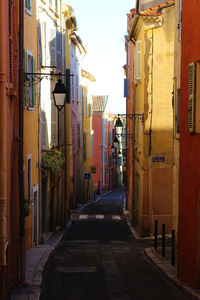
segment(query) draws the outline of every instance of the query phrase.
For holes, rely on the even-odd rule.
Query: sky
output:
[[[124,36],[127,32],[127,15],[130,11],[130,9],[135,8],[135,0],[100,0],[63,0],[72,6],[77,20],[78,28],[78,34],[80,37],[87,52],[87,54],[83,60],[82,65],[84,69],[92,74],[96,78],[96,82],[93,85],[93,93],[97,95],[109,95],[109,102],[110,112],[117,114],[120,113],[125,113],[125,99],[123,95],[124,70],[122,66],[126,64],[125,45],[125,41]]]

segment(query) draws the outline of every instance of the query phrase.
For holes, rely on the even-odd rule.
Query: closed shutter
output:
[[[26,79],[28,78],[25,78],[24,85],[24,104],[27,108],[29,104],[28,90],[29,92],[29,83]],[[28,73],[28,54],[26,50],[24,50],[24,72],[25,74]]]
[[[135,44],[134,57],[134,81],[140,81],[142,78],[142,42],[140,39],[138,42],[137,40]]]
[[[63,67],[63,63],[62,50],[62,32],[56,32],[56,47],[57,63],[57,69],[58,71],[62,71]]]
[[[10,85],[12,88],[13,78],[13,50],[12,33],[12,5],[11,0],[9,0],[9,73]]]
[[[46,66],[46,61],[47,55],[46,46],[47,42],[46,44],[47,37],[46,32],[46,22],[41,22],[41,37],[42,53],[42,66]]]
[[[85,161],[87,158],[87,133],[85,132],[83,132],[83,160]]]
[[[51,99],[51,146],[57,146],[57,134],[58,130],[57,125],[58,127],[57,122],[57,116],[58,112],[56,107],[55,106],[53,99]]]
[[[88,117],[91,117],[92,115],[92,106],[89,102],[88,107]]]
[[[47,124],[45,112],[42,110],[41,114],[42,118],[41,130],[42,132],[42,149],[46,149],[47,147],[47,139],[46,141],[47,137],[47,133],[46,135],[47,131]]]
[[[196,78],[196,66],[194,62],[189,64],[188,79],[188,131],[191,133],[195,132],[194,131],[195,125],[194,121],[195,111],[195,96]]]
[[[34,81],[32,85],[32,104],[34,108],[36,105],[36,82]],[[36,61],[35,57],[32,56],[32,73],[36,73]]]
[[[53,24],[50,28],[49,35],[49,46],[50,62],[50,66],[56,66],[56,28]]]

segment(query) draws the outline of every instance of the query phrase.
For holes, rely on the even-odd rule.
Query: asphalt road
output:
[[[83,300],[87,299],[104,300],[124,300],[128,299],[153,300],[158,300],[162,299],[171,300],[188,299],[185,295],[170,283],[165,276],[149,261],[144,252],[144,248],[151,246],[151,241],[139,242],[135,241],[127,224],[122,214],[122,208],[124,204],[124,194],[122,191],[108,195],[94,205],[83,209],[81,215],[84,218],[74,222],[70,229],[66,234],[64,239],[47,264],[43,277],[41,300]]]

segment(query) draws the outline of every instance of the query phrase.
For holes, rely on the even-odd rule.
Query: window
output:
[[[179,22],[178,27],[179,31],[178,40],[181,41],[181,37],[182,27],[182,0],[179,0]]]
[[[127,98],[129,97],[129,93],[128,89],[129,81],[128,79],[124,79],[124,97]]]
[[[24,84],[24,104],[27,109],[30,108],[34,108],[36,104],[36,85],[34,81],[33,82],[32,84],[29,84],[29,81],[26,80]],[[24,50],[24,72],[27,73],[36,73],[36,62],[35,57],[33,57],[31,52],[27,50]],[[28,74],[27,77],[28,78],[29,78]]]
[[[142,78],[142,41],[140,40],[135,42],[134,61],[134,82],[140,81]]]
[[[13,49],[12,32],[12,5],[11,0],[9,0],[9,72],[10,86],[12,89],[13,79]]]
[[[28,199],[30,202],[31,198],[31,157],[32,156],[28,155]]]
[[[195,113],[195,104],[196,86],[196,66],[195,62],[193,62],[189,64],[188,75],[188,131],[191,133],[193,133],[195,128],[195,119],[194,121]]]
[[[31,12],[31,0],[25,0],[25,11],[28,12],[26,11]]]

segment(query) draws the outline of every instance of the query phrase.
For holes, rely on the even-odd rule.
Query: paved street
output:
[[[48,262],[43,277],[41,300],[67,299],[72,300],[95,299],[103,300],[150,299],[154,300],[161,299],[190,299],[185,296],[175,287],[168,280],[149,260],[144,253],[144,248],[152,245],[152,241],[135,241],[125,219],[122,214],[122,208],[124,204],[124,194],[121,190],[120,192],[115,192],[103,198],[93,205],[89,206],[82,210],[79,220],[75,221],[62,242]]]

